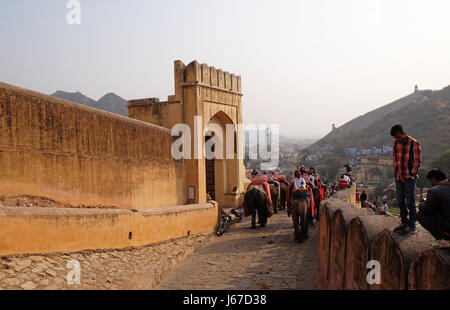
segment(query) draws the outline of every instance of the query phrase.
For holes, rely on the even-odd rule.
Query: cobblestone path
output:
[[[175,265],[193,253],[195,249],[204,245],[210,239],[210,235],[204,234],[137,248],[100,251],[86,251],[81,253],[19,256],[0,257],[0,289],[15,290],[19,289],[30,290],[51,290],[60,289],[69,290],[100,289],[104,290],[127,289],[148,289],[157,283],[172,270]],[[79,261],[80,267],[80,284],[68,284],[67,275],[74,269],[67,263],[73,260]]]
[[[154,289],[206,289],[223,290],[284,289],[316,289],[313,283],[317,265],[318,223],[310,228],[309,237],[304,243],[298,243],[294,241],[292,219],[287,216],[286,211],[270,217],[266,228],[250,229],[250,216],[242,222],[232,226],[231,231],[220,237],[216,237],[209,241],[207,245],[196,250],[194,254],[182,263]]]

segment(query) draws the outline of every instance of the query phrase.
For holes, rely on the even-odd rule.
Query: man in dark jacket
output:
[[[368,197],[365,191],[363,189],[361,196],[360,194],[361,208],[365,208],[365,202],[367,201]]]
[[[438,240],[450,240],[450,182],[447,178],[444,172],[437,169],[433,169],[428,173],[427,178],[433,187],[428,191],[426,200],[419,205],[419,211],[417,215],[417,219],[422,226],[427,230]]]

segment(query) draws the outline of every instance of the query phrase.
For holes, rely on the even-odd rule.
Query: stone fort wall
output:
[[[82,205],[115,207],[129,209],[138,209],[178,205],[187,203],[185,167],[183,161],[174,161],[171,156],[171,146],[174,138],[170,134],[170,130],[140,121],[91,108],[6,84],[0,82],[0,197],[27,195],[48,197],[62,203],[75,206]]]
[[[67,252],[101,249],[116,249],[141,246],[202,233],[211,233],[217,225],[218,205],[214,202],[187,206],[186,173],[185,162],[172,160],[171,153],[172,138],[169,129],[99,110],[6,84],[0,82],[0,197],[34,196],[52,199],[68,208],[0,205],[0,256],[19,254]],[[87,206],[97,208],[72,208]]]

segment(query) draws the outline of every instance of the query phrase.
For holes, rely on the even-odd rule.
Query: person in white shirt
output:
[[[344,178],[347,182],[349,186],[351,181],[350,178],[347,174],[346,174],[344,174]]]
[[[383,201],[383,205],[384,209],[383,211],[385,216],[387,214],[389,206],[388,208],[388,205],[386,201]]]
[[[298,171],[295,172],[294,186],[295,188],[300,189],[300,190],[305,188],[306,187],[306,183],[304,178],[302,177]]]

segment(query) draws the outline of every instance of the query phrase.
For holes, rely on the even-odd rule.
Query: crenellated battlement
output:
[[[241,94],[241,76],[237,76],[237,75],[221,69],[217,69],[213,66],[209,66],[206,64],[201,64],[195,60],[190,63],[186,66],[179,60],[175,62],[175,72],[180,72],[181,74],[176,75],[180,80],[180,85],[201,85],[221,89],[227,91]]]
[[[167,101],[162,101],[158,98],[149,98],[129,100],[127,105],[129,117],[148,122],[162,127],[171,128],[176,124],[181,123],[186,120],[185,113],[188,106],[193,106],[197,100],[200,100],[204,106],[207,102],[225,106],[219,107],[222,109],[230,109],[229,106],[234,106],[240,108],[242,94],[241,87],[241,77],[229,72],[205,64],[201,64],[195,60],[186,65],[181,60],[174,60],[174,94],[167,97]],[[227,112],[234,121],[238,123],[237,116],[241,111],[227,110]],[[199,96],[192,94],[192,88],[203,88],[198,92]]]

